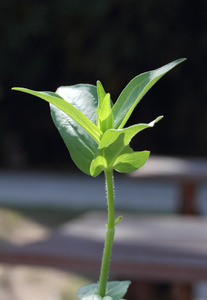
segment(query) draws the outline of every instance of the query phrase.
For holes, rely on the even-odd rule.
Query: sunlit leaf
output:
[[[128,146],[131,140],[137,133],[147,128],[153,127],[155,123],[159,121],[163,116],[157,118],[149,124],[139,124],[131,126],[130,127],[118,130],[112,129],[105,132],[101,140],[100,144],[93,160],[91,164],[90,171],[91,175],[95,177],[99,175],[104,169],[109,168],[113,168],[116,160],[119,156],[128,153],[132,153],[132,149]]]
[[[149,151],[138,151],[140,152],[126,153],[121,155],[115,160],[114,165],[114,169],[119,172],[123,173],[127,173],[132,172],[142,167],[146,162],[149,157],[150,153]]]
[[[90,164],[93,159],[98,147],[97,143],[94,140],[82,127],[69,116],[55,106],[51,104],[51,113],[53,120],[63,139],[70,153],[71,157],[80,170],[89,175],[90,173]],[[81,84],[72,86],[58,88],[56,92],[61,96],[68,102],[85,115],[91,122],[96,123],[96,112],[98,104],[97,93],[96,87],[92,85]]]
[[[66,87],[61,87],[57,89],[56,93],[48,92],[38,92],[22,88],[13,88],[16,90],[28,93],[34,95],[43,99],[50,103],[51,107],[52,118],[64,141],[68,149],[73,160],[80,170],[87,174],[90,174],[90,165],[98,146],[99,139],[102,133],[95,124],[96,122],[96,112],[98,105],[97,89],[95,86],[86,84],[77,85]]]
[[[185,58],[181,59],[178,59],[158,69],[141,74],[132,79],[122,92],[113,107],[112,110],[114,117],[114,128],[123,128],[133,111],[137,104],[148,91],[159,79],[173,68],[185,60]]]
[[[102,134],[102,133],[95,124],[90,121],[87,117],[72,105],[64,99],[55,93],[51,92],[39,92],[24,88],[13,88],[13,90],[24,92],[38,97],[54,105],[60,109],[68,115],[87,131],[91,137],[95,140],[97,144],[100,142],[100,138]]]
[[[104,99],[106,95],[106,93],[100,81],[97,81],[97,86],[98,102],[97,117],[99,116],[99,113],[103,104]]]
[[[110,94],[106,94],[102,103],[102,107],[100,109],[98,116],[98,123],[97,125],[103,133],[107,131],[108,129],[112,129],[114,126],[114,118],[112,113],[111,104]]]

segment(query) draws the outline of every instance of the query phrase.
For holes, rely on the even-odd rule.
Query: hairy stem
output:
[[[105,243],[102,261],[100,277],[99,282],[99,295],[104,298],[106,291],[106,286],[108,277],[110,262],[111,255],[114,237],[115,230],[115,226],[114,205],[114,201],[113,180],[113,170],[110,169],[108,170],[109,169],[105,170],[105,178],[107,194],[108,210],[108,222],[107,226]]]

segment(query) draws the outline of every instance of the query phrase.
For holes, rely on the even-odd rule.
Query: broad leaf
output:
[[[97,294],[98,292],[98,283],[95,283],[91,284],[83,286],[80,287],[77,292],[77,295],[76,295],[80,300],[87,296],[94,295],[92,294]]]
[[[96,153],[98,146],[91,136],[76,122],[70,117],[62,111],[55,106],[51,104],[51,112],[52,118],[62,137],[70,153],[71,157],[80,170],[89,175],[90,175],[90,165],[95,153]],[[85,115],[91,122],[96,123],[96,112],[98,104],[97,93],[96,86],[90,85],[80,84],[82,85],[77,85],[65,87],[61,87],[57,89],[56,93],[63,97],[66,101],[71,103],[74,107]]]
[[[113,300],[121,300],[121,299],[126,293],[131,282],[129,281],[111,281],[107,282],[105,297],[103,298],[107,299],[107,295],[108,296],[112,297]],[[84,286],[80,287],[77,293],[77,296],[80,300],[86,297],[92,296],[92,298],[99,293],[98,292],[99,284],[97,283],[93,283],[95,284],[91,284]]]
[[[159,121],[163,116],[157,118],[149,124],[139,124],[131,126],[130,127],[118,130],[114,129],[109,130],[104,133],[97,151],[93,160],[91,164],[90,171],[91,175],[95,177],[99,175],[103,170],[107,168],[111,168],[115,167],[115,163],[117,158],[122,155],[126,155],[128,153],[132,153],[132,149],[129,146],[131,139],[139,132],[147,128],[153,127],[155,123]],[[139,165],[136,161],[135,165]],[[130,160],[132,163],[132,158]],[[116,168],[119,169],[119,167]]]
[[[119,299],[125,296],[126,293],[131,282],[129,281],[110,281],[112,282],[108,282],[106,288],[106,295],[108,295],[112,297],[115,297]]]
[[[132,113],[134,109],[138,103],[151,87],[164,75],[177,65],[186,60],[185,59],[179,59],[172,62],[158,69],[141,74],[132,79],[122,92],[113,107],[112,110],[114,117],[114,128],[119,128],[119,129],[123,128]]]
[[[55,93],[51,92],[42,92],[34,91],[29,89],[21,88],[13,88],[13,90],[15,90],[27,93],[38,97],[54,105],[60,109],[68,115],[75,121],[85,129],[89,134],[96,142],[97,144],[101,141],[100,140],[102,133],[95,124],[90,121],[87,117],[72,105],[64,99]],[[81,96],[79,92],[79,97],[83,97],[84,98],[85,94],[84,92]],[[74,96],[73,94],[72,97]]]
[[[118,172],[123,173],[127,173],[132,172],[142,167],[146,162],[149,157],[150,153],[149,151],[139,151],[141,152],[126,153],[119,156],[118,157],[115,161],[114,164],[114,169]]]
[[[57,89],[56,93],[48,92],[38,92],[22,88],[13,88],[16,90],[32,94],[45,100],[51,104],[51,111],[53,120],[61,135],[68,149],[73,160],[80,170],[89,175],[90,173],[90,165],[98,146],[98,142],[102,133],[95,124],[96,122],[96,112],[98,105],[97,90],[95,86],[86,84],[77,85],[66,87],[61,87]]]

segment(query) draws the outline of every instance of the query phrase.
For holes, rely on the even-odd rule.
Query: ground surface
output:
[[[11,266],[0,264],[0,300],[37,300],[41,299],[48,300],[72,300],[76,299],[76,293],[78,288],[82,285],[89,283],[91,281],[75,274],[60,270],[48,268],[19,266]],[[37,210],[21,209],[17,210],[5,208],[0,208],[0,243],[6,243],[23,244],[44,238],[49,234],[52,228],[70,219],[77,214],[67,211],[55,211]]]

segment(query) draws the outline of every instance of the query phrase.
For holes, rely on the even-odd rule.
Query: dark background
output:
[[[0,167],[5,168],[58,168],[75,169],[69,157],[67,150],[51,120],[47,103],[31,96],[12,91],[10,87],[17,86],[38,90],[48,90],[55,91],[58,86],[80,83],[96,84],[97,79],[101,80],[107,92],[111,93],[112,99],[116,100],[120,92],[133,77],[139,74],[159,67],[178,58],[187,57],[187,61],[178,66],[160,80],[148,93],[137,107],[128,125],[141,122],[148,122],[162,114],[166,117],[152,129],[139,134],[133,141],[132,147],[137,150],[150,149],[153,154],[183,156],[207,157],[207,1],[167,0],[87,0],[46,0],[42,1],[28,0],[2,0],[0,4],[0,158]]]

